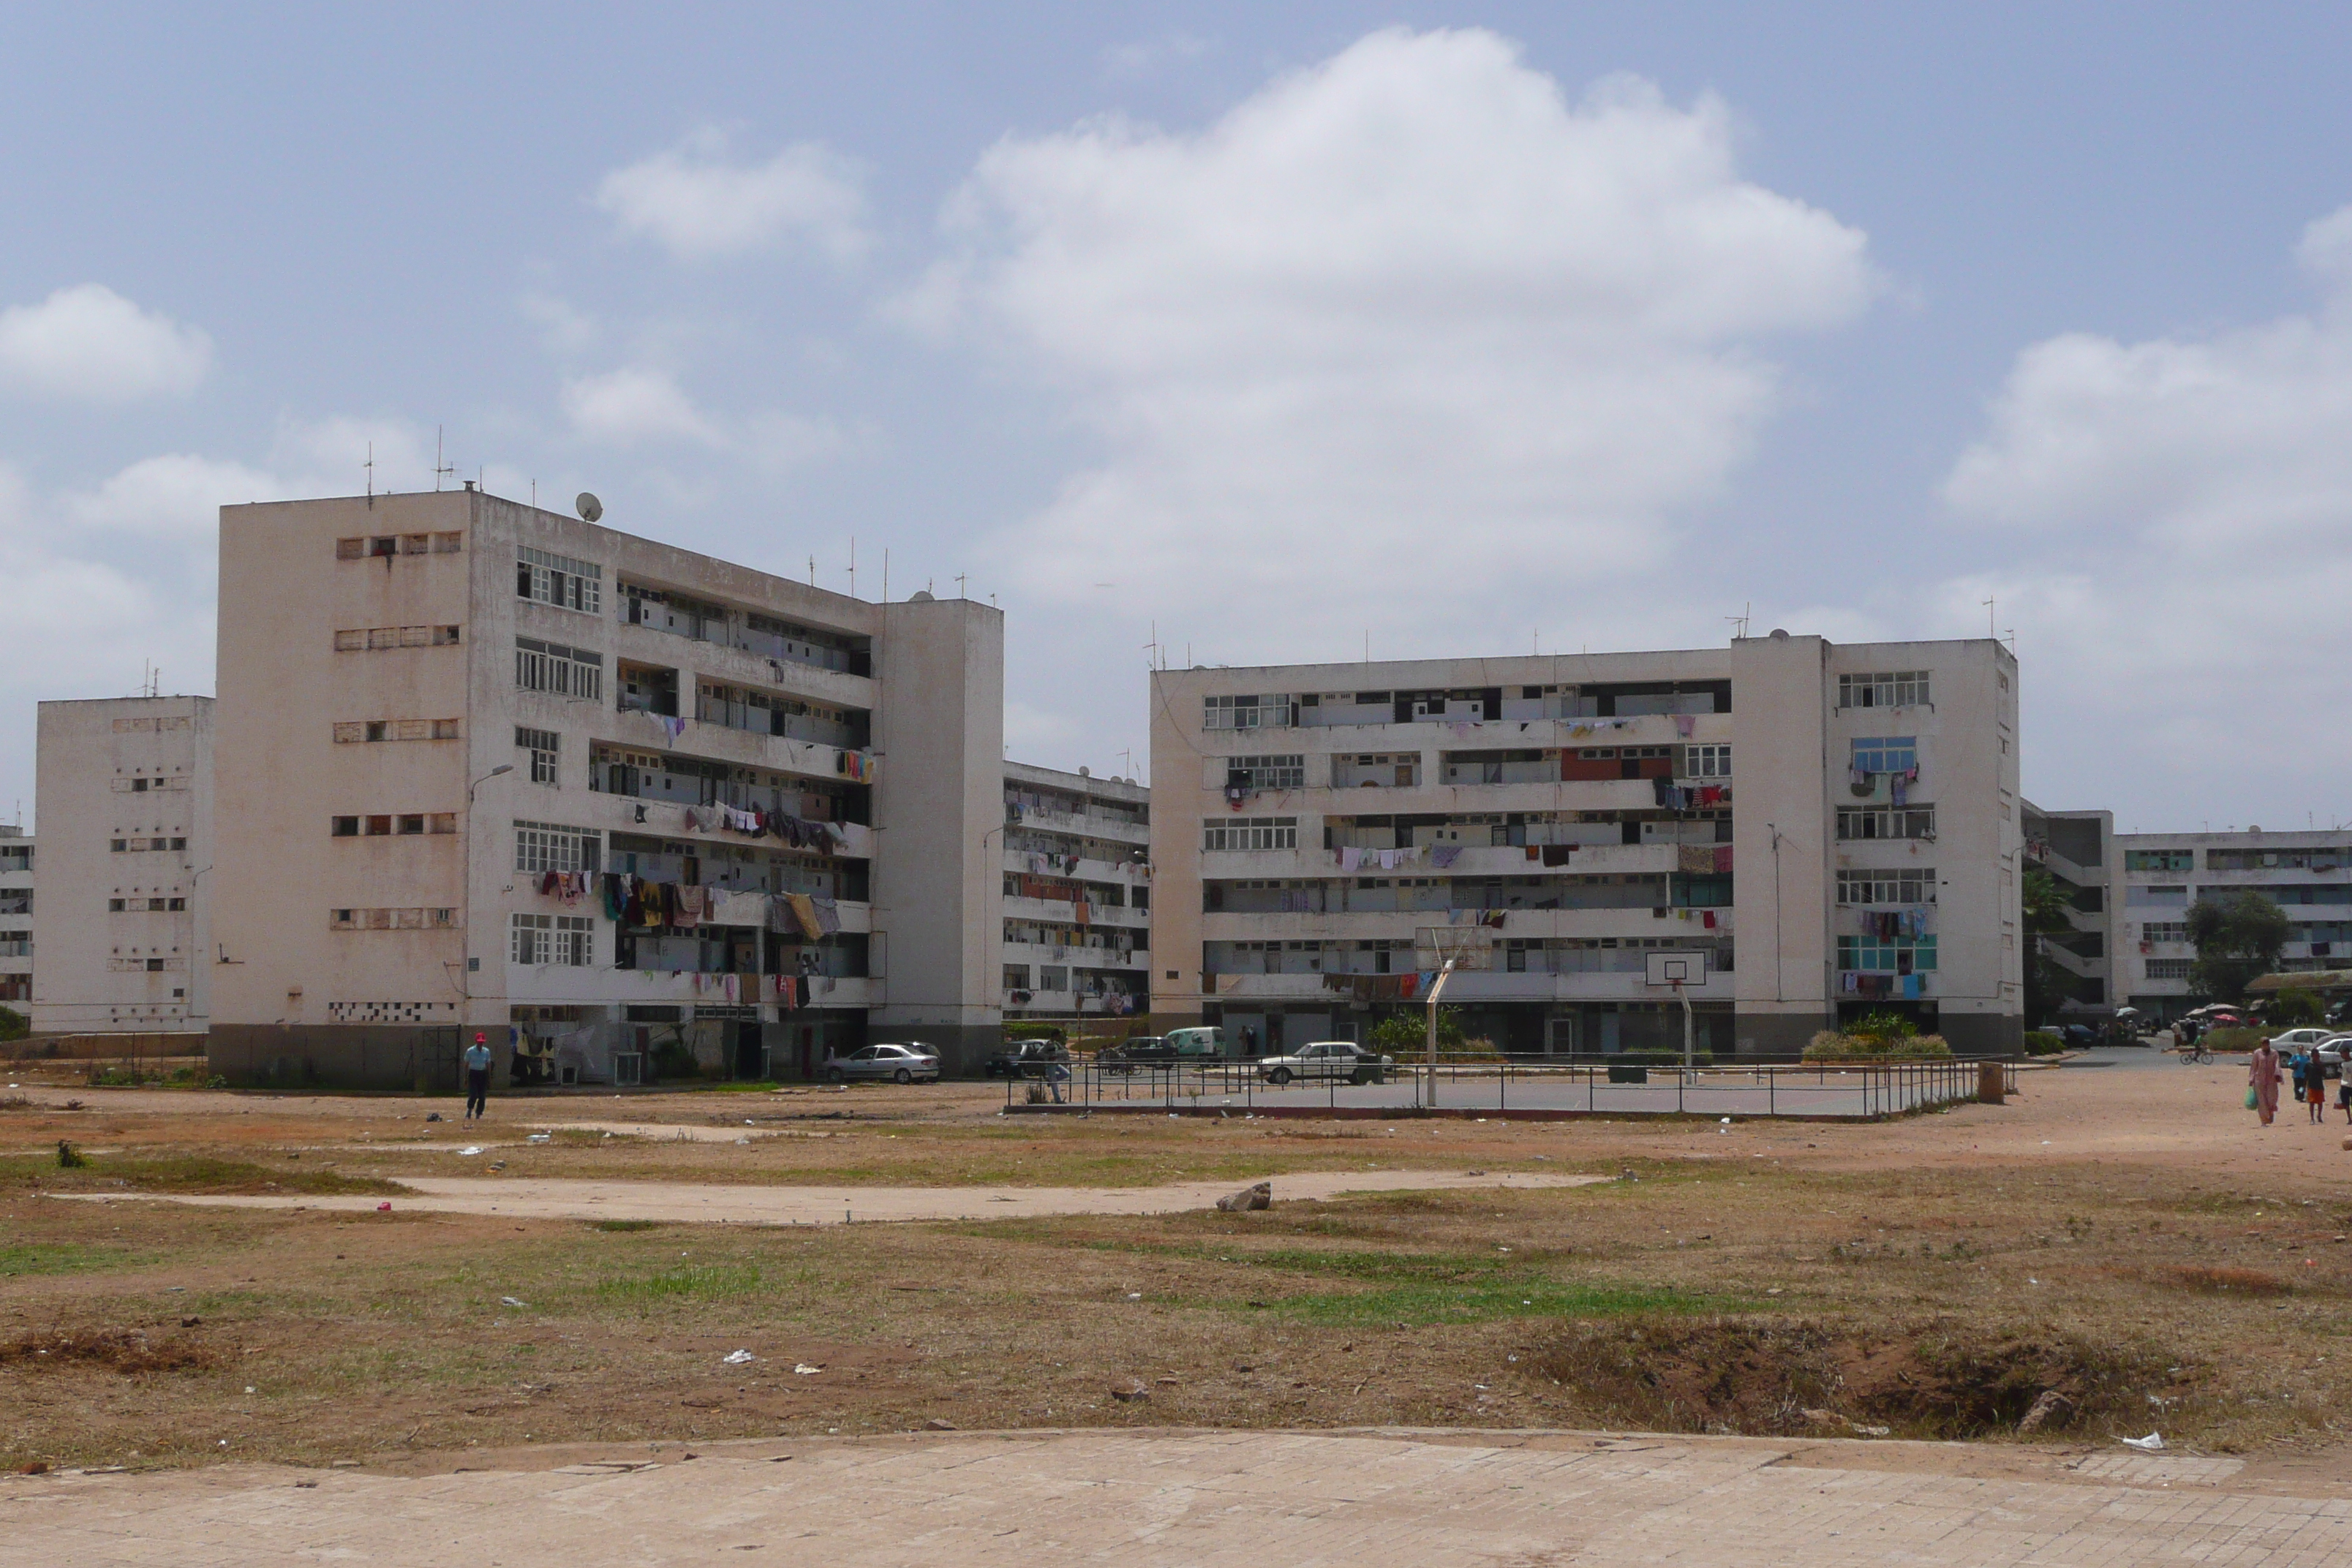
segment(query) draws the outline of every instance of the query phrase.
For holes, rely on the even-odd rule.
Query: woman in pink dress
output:
[[[2261,1042],[2252,1054],[2248,1079],[2253,1089],[2261,1125],[2267,1127],[2272,1124],[2278,1104],[2280,1068],[2279,1057],[2267,1040]]]

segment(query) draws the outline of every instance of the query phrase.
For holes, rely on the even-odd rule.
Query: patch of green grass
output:
[[[1728,1304],[1721,1300],[1667,1289],[1565,1284],[1537,1276],[1516,1280],[1489,1280],[1475,1285],[1417,1283],[1356,1292],[1317,1292],[1219,1304],[1230,1310],[1269,1313],[1304,1323],[1336,1327],[1475,1323],[1513,1317],[1600,1319],[1646,1313],[1685,1314],[1721,1310]]]
[[[733,1081],[702,1086],[702,1091],[716,1093],[766,1093],[773,1091],[782,1086],[772,1080],[757,1081]]]
[[[146,1157],[84,1156],[85,1165],[60,1170],[54,1155],[0,1159],[0,1185],[68,1191],[115,1191],[197,1194],[372,1194],[396,1195],[412,1191],[397,1183],[374,1177],[351,1176],[310,1163],[290,1160],[269,1163],[203,1155]]]
[[[125,1247],[72,1243],[0,1245],[0,1278],[88,1272],[131,1266],[147,1259]]]
[[[631,1233],[654,1230],[661,1227],[665,1222],[641,1219],[611,1219],[589,1222],[590,1227],[600,1232],[614,1233]]]
[[[749,1294],[760,1288],[761,1270],[751,1265],[722,1264],[678,1268],[650,1276],[601,1280],[594,1289],[598,1297],[610,1303],[644,1305],[688,1300],[719,1300]]]

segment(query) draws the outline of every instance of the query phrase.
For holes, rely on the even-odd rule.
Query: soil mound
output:
[[[1787,1436],[1880,1432],[1919,1438],[1958,1439],[2012,1433],[2041,1401],[2043,1412],[2032,1429],[2051,1432],[2144,1409],[2148,1394],[2174,1381],[2165,1357],[2147,1350],[2095,1343],[2064,1331],[1991,1333],[1953,1320],[1864,1327],[1835,1321],[1753,1318],[1703,1320],[1653,1318],[1580,1324],[1534,1359],[1538,1372],[1572,1389],[1614,1423],[1656,1430]]]
[[[204,1347],[177,1339],[156,1342],[141,1330],[95,1330],[35,1333],[0,1343],[0,1367],[17,1369],[56,1368],[69,1365],[95,1365],[129,1375],[207,1369],[215,1364],[217,1358]]]

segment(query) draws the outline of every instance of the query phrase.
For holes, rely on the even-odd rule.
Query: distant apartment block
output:
[[[34,953],[35,840],[19,826],[0,824],[0,1002],[22,1016],[29,1016]]]
[[[479,1030],[531,1077],[626,1083],[687,1056],[703,1074],[805,1076],[871,1037],[932,1042],[953,1071],[994,1046],[1001,1010],[1002,617],[992,606],[955,599],[874,604],[469,489],[224,508],[221,532],[215,1064],[230,1074],[398,1084],[451,1081],[459,1044]]]
[[[40,702],[37,721],[36,807],[40,855],[37,961],[33,965],[31,1025],[45,1034],[202,1031],[209,1023],[212,978],[208,903],[213,891],[215,700],[199,695]]]
[[[2115,931],[2118,989],[2127,986],[2129,1003],[2163,1020],[2193,1005],[2190,972],[2196,954],[2185,924],[2189,905],[2249,889],[2280,905],[2290,918],[2290,938],[2279,965],[2283,972],[2315,972],[2352,968],[2352,831],[2333,830],[2268,832],[2252,827],[2239,832],[2137,833],[2116,836],[2124,892]]]
[[[2116,972],[2118,902],[2125,883],[2123,853],[2113,827],[2113,813],[2105,810],[2046,811],[2028,802],[2023,805],[2026,867],[2051,874],[2063,898],[2066,930],[2041,934],[2032,939],[2061,977],[2056,1012],[2104,1014],[2121,1005],[2126,991]],[[2035,1026],[2053,1020],[2036,1017],[2028,1021]]]
[[[1007,763],[1004,766],[1003,1004],[1006,1020],[1070,1020],[1142,1014],[1149,1009],[1150,947],[1150,790],[1132,781]]]
[[[1445,994],[1470,1031],[1518,1056],[1595,1054],[1680,1043],[1679,1004],[1647,980],[1650,952],[1699,954],[1704,979],[1689,988],[1704,1043],[1726,1057],[1790,1056],[1820,1029],[1878,1008],[1905,1011],[1964,1051],[2007,1051],[2021,1043],[2022,999],[2017,661],[1993,640],[1844,646],[1779,633],[1712,650],[1171,670],[1153,674],[1151,992],[1155,1026],[1215,1021],[1268,1048],[1360,1032],[1385,1011],[1412,1006],[1443,954],[1468,954]]]

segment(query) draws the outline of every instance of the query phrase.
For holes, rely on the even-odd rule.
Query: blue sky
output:
[[[862,594],[949,586],[959,573],[1009,613],[1008,738],[1023,759],[1124,773],[1143,744],[1145,643],[1205,662],[1643,647],[1714,643],[1733,614],[1844,639],[1980,634],[1988,596],[2025,663],[2027,790],[2047,805],[2113,805],[2126,828],[2342,818],[2343,605],[2352,584],[2352,228],[2344,13],[2325,7],[1280,6],[246,8],[223,21],[169,7],[0,13],[0,566],[20,587],[0,663],[0,816],[30,796],[33,702],[131,691],[151,658],[170,688],[210,689],[212,508],[260,496],[355,490],[372,441],[380,485],[429,486],[436,427],[454,468],[518,497],[598,490],[616,525],[844,588],[853,536]]]

